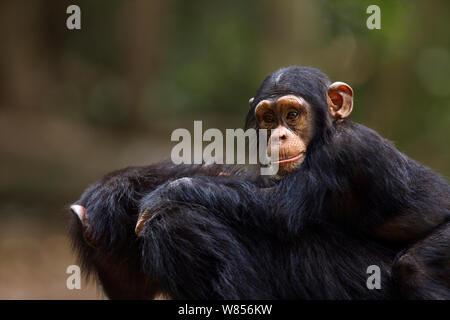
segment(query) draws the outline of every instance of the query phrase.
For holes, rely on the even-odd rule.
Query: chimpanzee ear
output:
[[[254,97],[253,97],[251,98],[250,98],[248,102],[251,109],[254,99]]]
[[[93,241],[92,232],[88,222],[87,213],[86,209],[83,206],[79,205],[72,205],[70,208],[73,213],[77,216],[80,221],[82,226],[83,234],[85,240],[91,247],[96,248],[98,247],[96,243]]]
[[[330,112],[334,118],[338,119],[342,119],[346,118],[351,114],[353,107],[353,91],[350,86],[343,82],[334,82],[328,87],[327,96],[327,101],[329,108]]]

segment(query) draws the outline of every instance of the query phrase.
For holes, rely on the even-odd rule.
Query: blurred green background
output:
[[[311,66],[321,69],[334,81],[344,81],[354,87],[356,98],[352,119],[374,129],[395,143],[401,151],[445,176],[450,176],[450,2],[445,0],[411,1],[324,1],[293,0],[285,1],[182,1],[88,1],[2,0],[0,4],[0,229],[0,299],[57,298],[70,299],[102,297],[95,286],[82,282],[82,290],[66,290],[66,267],[76,262],[70,250],[66,235],[68,217],[67,205],[78,198],[85,187],[109,171],[129,165],[152,163],[169,157],[171,148],[170,133],[181,126],[192,130],[194,120],[204,120],[203,129],[215,127],[220,129],[242,127],[248,101],[264,77],[278,68],[294,64]],[[66,9],[72,3],[81,7],[81,30],[66,29]],[[366,8],[373,3],[381,7],[381,30],[368,30]]]

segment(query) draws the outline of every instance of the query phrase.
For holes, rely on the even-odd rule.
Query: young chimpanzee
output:
[[[266,78],[251,103],[245,127],[273,129],[268,141],[268,152],[278,150],[279,179],[272,181],[225,166],[176,166],[165,164],[129,169],[111,174],[87,189],[73,209],[80,219],[73,222],[73,240],[86,266],[96,272],[109,297],[150,298],[158,291],[173,298],[236,299],[244,298],[331,299],[378,299],[401,298],[450,299],[450,186],[438,175],[403,155],[390,143],[368,128],[346,120],[353,108],[353,90],[343,82],[330,83],[326,75],[315,69],[304,67],[290,67],[277,71]],[[367,284],[368,268],[374,266],[381,270],[381,284],[375,289]],[[137,238],[133,232],[135,222]]]

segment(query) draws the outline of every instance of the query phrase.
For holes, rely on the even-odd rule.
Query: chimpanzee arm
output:
[[[165,183],[144,197],[140,203],[140,216],[135,230],[142,241],[142,252],[145,273],[154,275],[160,282],[163,290],[176,299],[238,299],[245,298],[260,299],[273,298],[274,294],[270,288],[271,279],[261,279],[268,275],[261,271],[261,257],[251,253],[267,239],[278,233],[281,237],[286,238],[284,231],[269,220],[266,210],[266,195],[272,188],[263,188],[240,177],[186,177]]]
[[[450,299],[450,221],[442,225],[425,238],[399,254],[393,268],[393,273],[401,294],[406,298],[411,299]]]
[[[217,216],[217,213],[200,204],[183,201],[166,199],[160,201],[156,195],[160,190],[156,191],[143,199],[141,205],[148,218],[139,229],[139,235],[142,240],[142,246],[143,266],[145,273],[154,275],[160,282],[162,291],[167,293],[172,299],[241,299],[246,298],[261,299],[270,297],[270,290],[265,290],[264,283],[270,283],[270,278],[264,281],[260,279],[265,273],[258,272],[260,263],[252,253],[255,243],[245,243],[250,237],[247,230],[243,239],[239,234],[239,230],[230,226]],[[236,195],[229,193],[230,209],[236,207],[235,199]],[[186,177],[171,183],[190,183]],[[203,181],[195,181],[196,186],[200,189]],[[222,190],[222,195],[228,194],[231,190]]]
[[[412,168],[409,173],[408,185],[404,190],[398,189],[395,196],[387,194],[386,199],[394,199],[398,201],[400,210],[398,214],[394,214],[390,216],[379,226],[375,230],[375,234],[381,238],[399,242],[411,242],[420,240],[439,226],[450,221],[450,187],[444,180],[431,170],[420,165],[410,160],[408,165]]]
[[[93,244],[105,246],[111,249],[116,249],[125,239],[129,240],[129,236],[134,237],[133,231],[137,220],[139,200],[160,185],[167,181],[184,177],[201,176],[210,176],[224,178],[231,176],[238,176],[257,185],[264,186],[271,182],[256,174],[246,170],[224,165],[175,165],[165,162],[147,166],[126,168],[109,174],[86,189],[79,200],[75,204],[83,207],[85,216],[81,216],[81,211],[74,210],[78,217],[84,224],[87,241]]]
[[[142,167],[131,167],[109,174],[99,181],[87,188],[81,197],[71,208],[74,213],[71,224],[71,235],[73,246],[77,252],[85,272],[99,277],[105,291],[110,298],[148,298],[154,295],[158,286],[153,279],[142,273],[141,253],[139,247],[139,242],[134,231],[138,215],[139,202],[143,196],[168,180],[191,176],[212,176],[225,177],[237,175],[261,185],[267,183],[254,174],[230,166],[216,165],[175,165],[168,163],[160,163],[154,165]]]
[[[221,178],[213,177],[186,177],[168,182],[160,186],[154,191],[143,198],[140,204],[140,215],[135,232],[139,234],[144,225],[154,218],[156,212],[158,212],[160,207],[173,203],[191,204],[203,208],[216,219],[229,226],[238,230],[251,228],[256,231],[261,232],[275,233],[276,227],[270,220],[272,218],[267,209],[267,195],[272,191],[272,187],[262,188],[258,185],[241,177],[225,177]],[[285,230],[279,230],[284,233]]]
[[[402,292],[406,297],[423,298],[446,298],[450,296],[449,268],[450,247],[449,243],[450,231],[450,187],[447,182],[434,172],[403,155],[391,144],[369,129],[353,124],[339,135],[334,149],[329,153],[339,155],[325,165],[321,162],[322,172],[329,175],[322,181],[332,181],[328,183],[329,217],[354,227],[354,231],[368,234],[401,247],[412,246],[400,253],[394,267],[394,272]],[[304,195],[311,194],[303,191]]]
[[[338,126],[329,143],[307,160],[307,166],[300,168],[301,175],[297,178],[298,184],[304,183],[296,198],[303,198],[304,204],[308,206],[308,210],[303,210],[317,216],[322,214],[324,219],[328,219],[351,226],[354,230],[386,240],[399,243],[406,243],[419,240],[450,218],[450,187],[447,182],[434,172],[402,154],[388,141],[369,128],[348,121]]]

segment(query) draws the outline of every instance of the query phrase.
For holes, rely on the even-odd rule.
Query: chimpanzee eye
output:
[[[265,114],[263,117],[264,122],[269,123],[273,122],[274,120],[273,115],[269,114]]]
[[[297,118],[298,116],[298,112],[292,111],[294,112],[289,112],[287,115],[287,120],[293,120]]]

